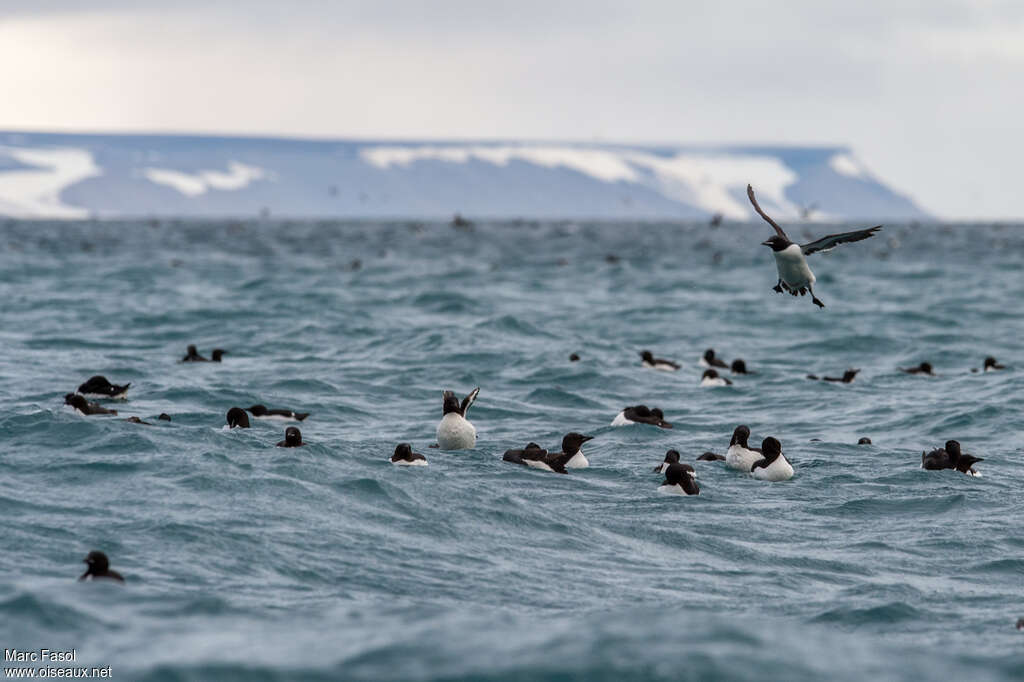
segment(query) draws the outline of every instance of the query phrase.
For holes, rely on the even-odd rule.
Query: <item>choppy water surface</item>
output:
[[[428,223],[7,223],[0,238],[0,400],[0,506],[5,520],[0,565],[0,639],[5,647],[76,647],[80,664],[112,665],[115,680],[431,679],[1018,679],[1024,669],[1024,634],[1013,627],[1024,614],[1021,309],[1024,233],[1012,226],[888,226],[880,237],[812,257],[826,309],[770,291],[776,277],[765,225],[479,223],[471,233]],[[706,449],[723,452],[737,423],[779,438],[797,473],[791,481],[769,485],[701,461],[699,498],[661,497],[651,468],[673,447],[689,462]],[[560,477],[503,463],[501,453],[530,439],[553,447],[569,429],[588,433],[591,468]],[[64,394],[95,373],[132,386],[120,412],[154,421],[153,427],[75,414],[62,405]],[[470,416],[480,431],[477,450],[452,454],[431,450],[445,387],[461,394],[482,387]],[[284,426],[258,420],[250,430],[222,431],[226,409],[258,402],[314,413],[301,425],[307,448],[277,449]],[[984,459],[981,478],[919,470],[920,453],[953,437]],[[756,370],[724,389],[700,389],[697,359],[707,346]],[[76,584],[86,551],[103,548],[128,585]],[[674,430],[607,426],[620,409],[641,402],[663,408]],[[230,350],[223,363],[178,364],[188,343]],[[427,468],[394,468],[387,459],[401,440],[429,457]],[[686,365],[673,374],[641,369],[637,352],[646,348]],[[838,375],[849,366],[863,370],[852,386],[807,381],[806,373]],[[895,369],[930,361],[940,376],[921,379]],[[971,374],[989,353],[1010,367],[1001,373]],[[846,227],[815,225],[815,235]]]

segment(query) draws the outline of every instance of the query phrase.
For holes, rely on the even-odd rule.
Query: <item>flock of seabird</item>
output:
[[[797,296],[811,295],[812,303],[822,309],[826,306],[814,293],[816,278],[805,257],[832,249],[840,244],[864,240],[875,235],[883,226],[830,235],[803,245],[792,242],[780,226],[761,209],[751,185],[746,192],[756,212],[774,229],[775,234],[761,244],[772,248],[779,278],[772,290]],[[795,473],[782,451],[781,441],[767,435],[758,447],[749,446],[750,430],[745,424],[735,428],[725,456],[705,451],[696,461],[724,461],[725,466],[764,481],[786,481]],[[556,473],[567,474],[569,470],[590,466],[581,446],[593,437],[570,431],[551,452],[532,441],[522,448],[510,449],[503,453],[503,461]],[[481,391],[478,386],[460,401],[452,390],[442,392],[442,417],[436,431],[437,449],[448,451],[472,449],[476,443],[476,428],[465,416]],[[79,386],[77,392],[65,394],[65,402],[83,415],[119,414],[87,398],[124,399],[130,384],[114,385],[102,376],[93,376]],[[684,496],[700,494],[694,466],[680,461],[681,453],[671,448],[653,471],[665,476],[657,491]],[[951,439],[941,447],[921,454],[921,467],[926,470],[954,470],[971,476],[979,475],[974,466],[983,459],[961,451],[960,442]],[[247,408],[233,407],[227,411],[225,428],[249,428],[249,413],[255,418],[302,422],[309,414],[285,409],[271,409],[259,404]],[[699,384],[703,387],[728,386],[733,382],[718,372],[728,370],[734,375],[751,374],[742,358],[728,364],[717,356],[714,349],[707,349],[698,363],[705,368]],[[661,409],[644,405],[627,406],[611,421],[611,427],[638,424],[671,430]],[[102,551],[91,551],[84,560],[88,567],[79,580],[106,579],[123,582],[125,578],[109,568],[109,559]],[[423,454],[414,452],[409,443],[399,443],[389,461],[400,466],[426,466],[429,462]],[[672,373],[682,368],[678,362],[654,356],[650,350],[640,351],[643,367]],[[210,360],[200,355],[195,345],[189,345],[181,362],[222,362],[223,349],[212,349]],[[297,447],[305,445],[299,428],[289,425],[277,447]],[[851,384],[860,370],[850,368],[839,377],[807,375],[807,379]],[[918,366],[898,369],[906,374],[935,376],[931,363],[921,362]],[[994,357],[987,357],[981,369],[973,368],[971,372],[986,372],[1005,369]],[[135,416],[125,419],[133,423],[149,424]],[[857,444],[871,445],[870,438],[862,437]],[[170,415],[160,414],[158,419],[171,421]],[[579,361],[579,355],[573,352],[569,361]],[[1019,620],[1016,628],[1024,630],[1024,619]]]

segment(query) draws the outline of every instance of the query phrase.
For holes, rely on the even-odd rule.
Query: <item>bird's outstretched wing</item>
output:
[[[761,209],[755,197],[754,191],[751,185],[748,183],[747,191],[748,197],[756,211],[759,215],[773,227],[779,236],[789,241],[788,237],[779,225]]]
[[[806,255],[810,255],[814,253],[829,251],[839,244],[859,241],[873,236],[883,226],[879,225],[867,229],[831,235],[826,236],[813,242],[801,246],[802,252]]]

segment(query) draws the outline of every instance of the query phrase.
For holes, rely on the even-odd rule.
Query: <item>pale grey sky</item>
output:
[[[622,142],[847,144],[882,180],[914,197],[924,209],[947,218],[1021,218],[1019,163],[1024,155],[1024,2],[987,0],[900,0],[833,3],[819,0],[792,0],[784,3],[699,1],[585,2],[577,0],[435,1],[158,2],[117,0],[0,0],[0,128],[46,131],[162,131],[370,138],[477,138],[599,140]]]

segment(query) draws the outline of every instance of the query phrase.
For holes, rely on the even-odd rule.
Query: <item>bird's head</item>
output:
[[[778,235],[774,235],[760,244],[771,247],[774,252],[782,251],[790,246],[792,242]]]

